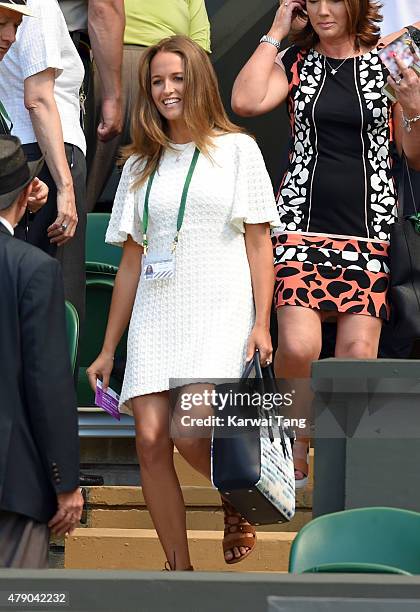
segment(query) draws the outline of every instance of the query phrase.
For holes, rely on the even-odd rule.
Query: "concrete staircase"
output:
[[[65,542],[65,568],[70,569],[105,569],[160,570],[164,567],[165,558],[145,504],[142,487],[126,486],[88,487],[87,492],[88,504],[87,525],[75,531]],[[287,571],[290,546],[298,530],[312,518],[312,481],[305,489],[298,491],[296,517],[289,523],[258,527],[257,547],[249,557],[239,564],[229,566],[224,563],[221,543],[223,535],[223,514],[218,492],[210,486],[207,480],[192,469],[176,452],[174,458],[177,471],[181,483],[187,511],[187,527],[192,563],[198,571],[247,571],[278,572]]]

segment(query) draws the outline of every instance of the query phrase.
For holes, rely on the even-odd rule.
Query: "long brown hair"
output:
[[[184,119],[191,132],[192,139],[203,154],[209,155],[215,133],[237,133],[245,131],[229,120],[222,103],[216,75],[207,54],[201,47],[186,36],[178,35],[164,39],[157,44],[147,49],[142,56],[139,67],[139,93],[134,108],[131,124],[132,143],[123,149],[123,159],[127,159],[130,155],[137,155],[142,168],[133,187],[141,186],[157,168],[164,149],[171,146],[167,122],[159,112],[154,103],[151,92],[151,62],[158,53],[164,51],[178,54],[183,60],[184,81],[185,85],[183,99]]]
[[[369,48],[376,46],[380,37],[380,29],[378,25],[382,20],[382,16],[380,10],[382,6],[377,0],[344,0],[348,16],[348,20],[349,34],[355,37],[355,46],[357,50],[362,46]],[[319,38],[308,19],[306,26],[301,30],[292,34],[290,37],[291,42],[303,48],[314,48],[319,41]]]

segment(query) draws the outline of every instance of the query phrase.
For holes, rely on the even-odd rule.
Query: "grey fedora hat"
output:
[[[27,0],[0,0],[0,8],[4,8],[10,10],[23,14],[23,15],[32,16],[32,12],[27,6]]]
[[[12,136],[6,135],[0,137],[0,210],[3,210],[11,206],[11,205],[23,190],[36,176],[42,168],[44,161],[44,157],[32,162],[28,162],[23,150],[19,138]]]

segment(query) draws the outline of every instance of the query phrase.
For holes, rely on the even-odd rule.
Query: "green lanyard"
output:
[[[11,120],[4,106],[0,100],[0,122],[4,127],[4,131],[8,134],[10,133],[13,127],[12,121]]]
[[[196,146],[184,185],[177,220],[177,229],[172,246],[172,252],[175,251],[178,241],[180,231],[183,223],[186,204],[189,189],[191,181],[198,159],[200,152]],[[149,178],[145,196],[143,216],[143,240],[142,244],[145,256],[147,254],[148,246],[147,232],[149,219],[149,199],[152,186],[156,173],[156,169]]]

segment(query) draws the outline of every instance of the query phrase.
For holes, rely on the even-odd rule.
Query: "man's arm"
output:
[[[56,260],[50,258],[44,260],[36,269],[26,287],[20,301],[20,313],[23,365],[23,377],[28,414],[36,444],[44,465],[45,472],[57,495],[57,510],[49,522],[49,526],[52,532],[60,536],[72,532],[80,520],[83,507],[83,498],[79,489],[79,451],[77,406],[70,363],[68,344],[66,333],[63,284],[60,267]]]
[[[98,130],[98,138],[103,141],[107,141],[122,131],[121,82],[121,71],[123,52],[123,40],[125,24],[124,0],[89,0],[88,15],[88,22],[89,34],[95,63],[98,69],[102,88],[102,115]]]
[[[74,236],[78,220],[77,215],[72,177],[66,158],[61,121],[54,93],[55,79],[55,71],[52,67],[24,79],[24,102],[29,113],[38,144],[45,157],[46,163],[57,188],[57,217],[53,224],[48,227],[48,235],[51,242],[60,246],[64,244]],[[66,230],[62,231],[61,226],[66,224]]]
[[[77,488],[79,480],[79,452],[77,406],[71,369],[65,319],[63,282],[59,263],[51,258],[43,257],[32,273],[29,281],[23,291],[19,306],[23,363],[22,373],[29,418],[31,422],[33,434],[43,462],[46,474],[57,494],[70,492]],[[32,255],[27,255],[26,265],[32,267],[29,260]]]

